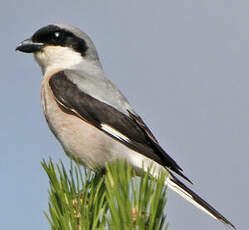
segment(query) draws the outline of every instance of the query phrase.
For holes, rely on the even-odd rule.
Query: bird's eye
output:
[[[58,32],[54,32],[53,35],[52,39],[57,42],[62,40],[63,36],[62,33],[57,31]]]

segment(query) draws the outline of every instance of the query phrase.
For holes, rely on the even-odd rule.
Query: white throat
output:
[[[78,65],[84,66],[84,68],[86,72],[96,70],[100,71],[102,70],[100,64],[98,66],[98,62],[90,61],[82,57],[80,53],[76,52],[72,49],[68,47],[56,46],[48,46],[43,48],[44,49],[40,52],[35,52],[34,56],[37,62],[40,66],[44,75],[46,75],[48,72],[67,69],[73,69],[77,68]]]

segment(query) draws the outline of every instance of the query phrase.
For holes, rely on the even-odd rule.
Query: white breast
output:
[[[43,110],[48,124],[51,130],[63,147],[65,151],[69,156],[80,159],[81,162],[88,167],[93,168],[100,166],[104,166],[104,164],[108,161],[119,158],[124,158],[133,161],[135,152],[90,124],[83,120],[73,115],[64,112],[58,105],[54,98],[53,94],[49,85],[49,76],[44,78],[41,93]]]

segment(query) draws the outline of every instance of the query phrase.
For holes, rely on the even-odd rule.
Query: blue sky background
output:
[[[42,78],[40,69],[31,56],[14,52],[17,43],[29,37],[39,28],[53,22],[74,24],[87,32],[96,44],[104,69],[111,79],[124,93],[149,126],[162,145],[183,168],[185,173],[194,183],[193,189],[214,206],[240,229],[248,229],[249,181],[249,15],[249,2],[241,0],[188,0],[170,1],[128,0],[124,1],[110,0],[52,1],[11,0],[1,2],[0,12],[1,42],[0,59],[1,63],[0,92],[1,108],[0,131],[1,149],[0,172],[1,189],[0,194],[0,209],[1,229],[50,229],[43,212],[47,210],[47,198],[48,180],[40,164],[41,160],[51,157],[56,161],[70,162],[49,130],[42,113],[40,101],[40,85]],[[228,229],[169,191],[167,207],[167,218],[170,230],[191,229]]]

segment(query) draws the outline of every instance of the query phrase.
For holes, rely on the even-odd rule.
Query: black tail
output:
[[[185,185],[174,176],[171,174],[172,175],[168,178],[167,185],[168,187],[173,190],[185,199],[208,214],[214,218],[233,228],[234,229],[236,229],[234,225],[229,221],[215,209],[209,204],[194,192]]]

